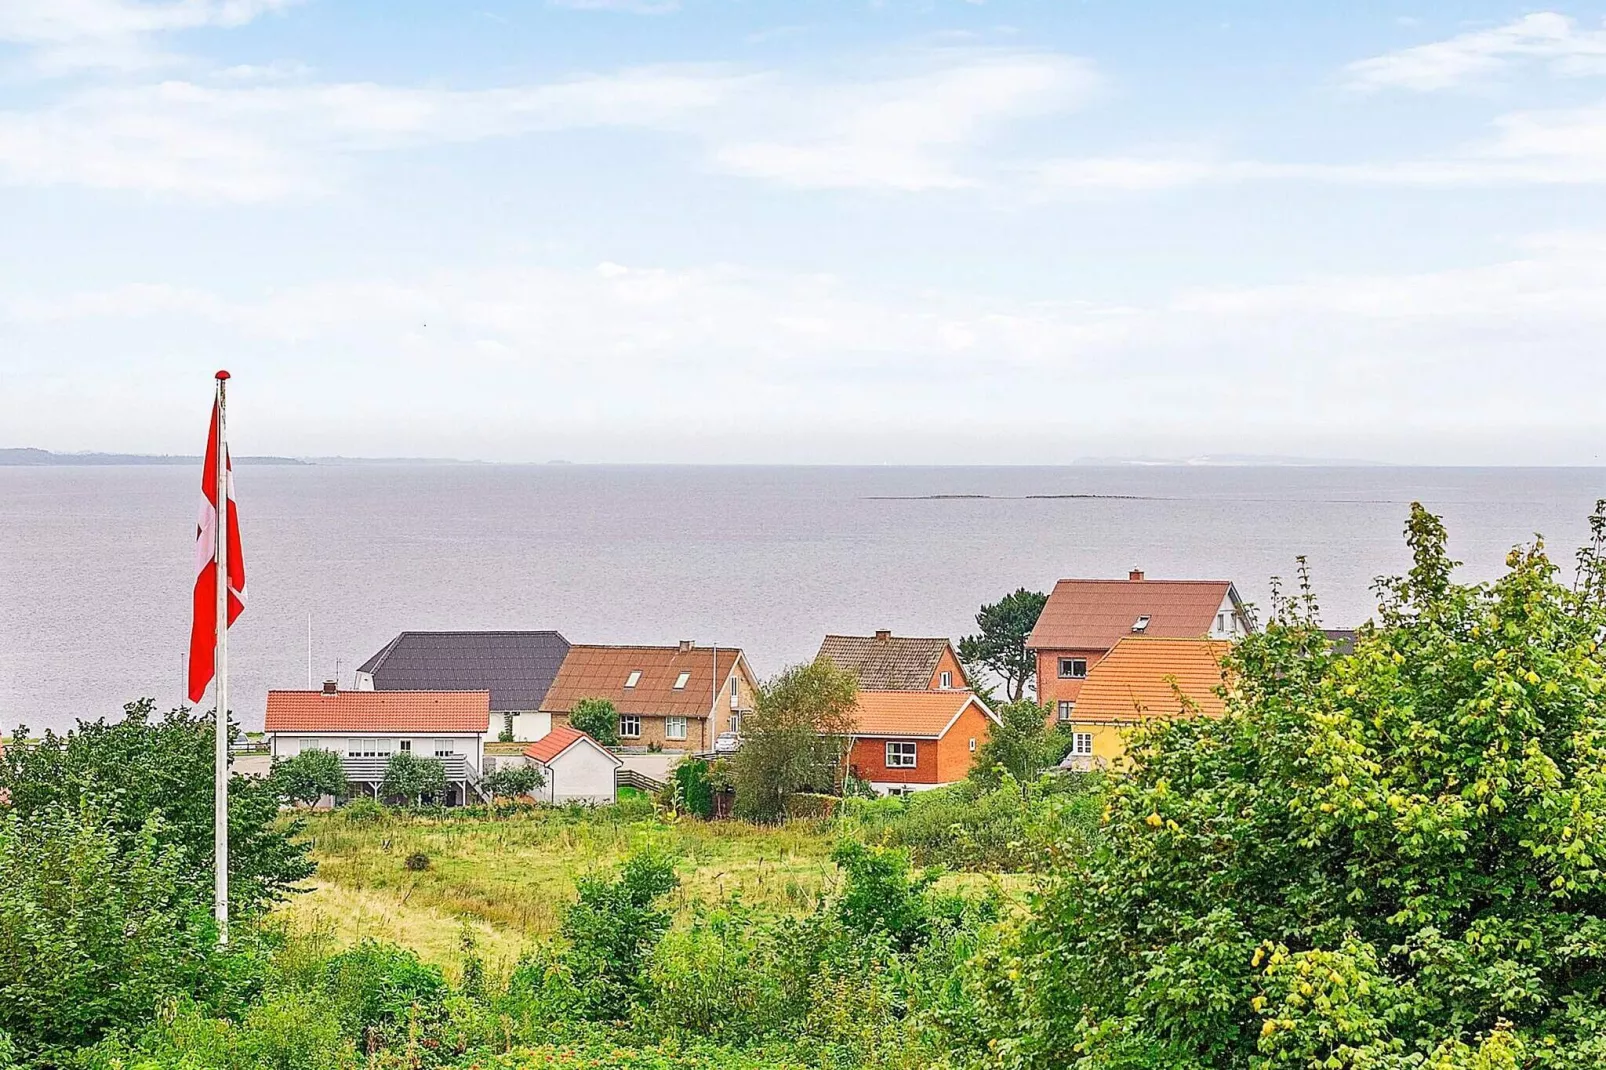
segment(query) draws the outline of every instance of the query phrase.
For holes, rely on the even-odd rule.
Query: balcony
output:
[[[347,782],[377,784],[383,781],[389,756],[356,757],[346,756],[341,759]],[[478,779],[478,772],[464,755],[453,755],[449,757],[434,757],[430,759],[442,763],[445,767],[447,782],[471,782]]]

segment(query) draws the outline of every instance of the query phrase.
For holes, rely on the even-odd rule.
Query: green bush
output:
[[[403,1023],[414,1010],[429,1014],[438,1010],[449,989],[440,968],[422,963],[413,952],[373,940],[367,939],[329,959],[324,972],[323,987],[336,1009],[347,1035],[362,1037],[369,1031]]]
[[[626,860],[614,878],[596,873],[577,881],[578,901],[565,912],[561,930],[570,947],[570,961],[573,974],[584,994],[583,1013],[590,1020],[603,1021],[628,1018],[631,1001],[638,988],[643,961],[670,925],[670,916],[657,902],[678,884],[672,859],[650,852],[638,852]]]
[[[674,786],[677,809],[704,819],[712,818],[714,814],[713,786],[708,762],[700,759],[686,759],[677,764],[672,772],[671,777]]]
[[[274,761],[269,778],[270,784],[282,799],[293,804],[311,805],[327,795],[338,801],[347,791],[343,761],[339,754],[323,749],[302,750],[294,757]]]
[[[838,797],[826,794],[802,792],[787,796],[784,802],[784,815],[791,819],[826,819],[832,815],[839,801]]]

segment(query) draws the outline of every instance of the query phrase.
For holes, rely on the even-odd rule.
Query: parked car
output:
[[[742,739],[736,732],[722,732],[717,736],[713,746],[713,752],[717,754],[727,754],[736,752],[741,747]]]

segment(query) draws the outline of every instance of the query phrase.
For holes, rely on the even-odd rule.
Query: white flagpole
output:
[[[228,944],[228,784],[229,744],[227,645],[229,596],[228,564],[229,512],[225,390],[228,373],[220,370],[217,374],[216,406],[218,426],[215,559],[217,583],[215,756],[215,807],[214,811],[215,865],[214,911],[221,944]]]

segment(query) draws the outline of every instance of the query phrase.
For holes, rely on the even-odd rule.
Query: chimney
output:
[[[327,695],[333,695],[337,694],[337,681],[331,679],[323,681],[322,694]]]
[[[891,631],[886,629],[880,629],[875,632],[875,640],[881,642],[889,642],[891,637]]]
[[[692,652],[694,647],[694,641],[690,639],[684,639],[679,641],[678,646],[678,653],[683,654],[688,654]]]
[[[1145,576],[1142,570],[1134,567],[1129,573],[1129,581],[1134,582],[1140,582],[1144,580]]]

